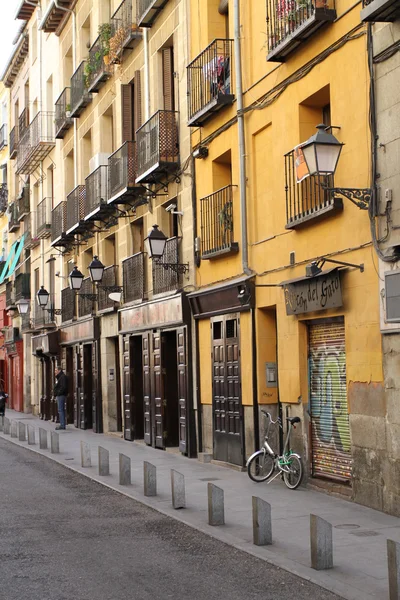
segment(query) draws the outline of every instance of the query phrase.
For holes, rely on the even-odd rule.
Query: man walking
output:
[[[56,383],[54,389],[54,395],[56,396],[58,409],[59,419],[60,423],[56,428],[56,430],[65,430],[66,428],[65,407],[66,397],[68,393],[68,382],[67,377],[61,368],[62,367],[56,367]]]

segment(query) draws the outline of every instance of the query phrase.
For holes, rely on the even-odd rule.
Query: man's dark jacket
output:
[[[68,393],[68,381],[67,377],[63,371],[59,371],[61,372],[56,375],[57,382],[54,388],[54,396],[66,396]]]

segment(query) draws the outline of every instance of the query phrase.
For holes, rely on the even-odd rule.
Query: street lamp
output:
[[[167,241],[167,238],[163,232],[159,230],[158,225],[153,225],[152,229],[145,240],[149,255],[153,259],[166,270],[172,270],[179,274],[185,274],[189,269],[189,263],[168,263],[161,260],[164,254]]]
[[[99,283],[102,281],[103,275],[105,268],[104,266],[98,258],[99,257],[95,255],[93,259],[89,265],[88,269],[90,274],[91,281],[94,283]]]
[[[334,176],[342,148],[344,144],[338,141],[336,137],[332,134],[326,132],[330,127],[320,123],[317,127],[317,133],[310,137],[305,143],[300,146],[307,166],[309,175],[324,176]],[[323,184],[320,185],[333,196],[338,195],[344,196],[361,209],[367,209],[372,195],[372,188],[330,188]]]
[[[79,291],[82,285],[83,279],[84,279],[84,275],[80,272],[77,266],[74,266],[74,267],[70,274],[69,275],[69,283],[70,289],[75,291]]]
[[[47,305],[49,298],[50,295],[44,287],[45,286],[41,286],[41,287],[37,293],[37,300],[40,307],[44,309]]]
[[[21,299],[16,302],[16,305],[20,315],[22,315],[27,314],[29,310],[29,301],[26,299]]]

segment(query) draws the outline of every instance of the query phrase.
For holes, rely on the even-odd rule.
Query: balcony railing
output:
[[[15,276],[15,300],[17,301],[23,299],[30,299],[31,295],[30,288],[30,273],[21,273]]]
[[[15,231],[20,227],[20,223],[18,217],[18,208],[17,201],[15,201],[9,204],[9,212],[10,216],[8,224],[8,228],[9,232],[11,232]]]
[[[24,248],[32,248],[38,245],[41,242],[37,236],[36,223],[36,213],[32,212],[31,214],[26,216],[23,221],[24,225]]]
[[[61,321],[64,323],[68,321],[72,321],[76,316],[76,293],[68,287],[61,290]]]
[[[71,117],[78,118],[84,109],[92,100],[92,96],[88,89],[88,81],[85,70],[86,61],[83,60],[72,76],[71,81]]]
[[[33,330],[31,318],[31,313],[30,308],[29,308],[27,313],[25,314],[20,315],[21,319],[21,332],[24,333],[29,333]]]
[[[167,240],[163,256],[158,263],[153,261],[152,267],[153,289],[153,294],[158,294],[176,290],[179,286],[179,274],[171,269],[166,269],[161,265],[164,263],[168,263],[175,264],[179,263],[179,246],[180,238],[174,237]]]
[[[67,203],[66,201],[62,201],[52,210],[51,233],[51,246],[64,246],[67,240],[66,229]]]
[[[56,327],[56,322],[54,313],[51,309],[55,309],[55,301],[54,294],[51,294],[48,303],[45,310],[36,303],[38,302],[33,303],[34,309],[34,316],[32,322],[33,327],[36,329],[50,329]]]
[[[238,251],[238,243],[234,241],[233,195],[233,186],[229,185],[206,197],[200,199],[201,235],[201,254],[203,259],[211,258],[219,255]]]
[[[98,219],[111,211],[111,207],[107,204],[108,194],[108,165],[101,165],[85,179],[85,185],[86,189],[84,215],[85,215],[85,221],[94,220]]]
[[[6,308],[7,310],[15,306],[15,293],[14,282],[9,280],[6,284]]]
[[[8,188],[6,183],[2,183],[1,185],[0,183],[0,214],[1,214],[5,213],[8,207]]]
[[[106,50],[103,43],[101,41],[98,37],[90,49],[88,59],[86,62],[84,72],[86,80],[86,86],[89,92],[98,92],[103,84],[109,79],[112,73],[112,69],[110,65],[110,58],[109,53],[105,54]]]
[[[55,137],[58,139],[62,139],[65,135],[68,130],[73,124],[73,120],[70,115],[71,113],[71,87],[66,87],[58,98],[55,103]]]
[[[395,20],[400,18],[400,8],[398,0],[363,0],[363,8],[361,12],[361,20],[365,22],[394,22]]]
[[[54,122],[55,112],[39,112],[35,117],[24,133],[20,135],[20,140],[17,161],[17,173],[31,174],[37,168],[40,163],[49,153],[55,145]]]
[[[285,178],[287,229],[292,229],[297,227],[310,220],[322,217],[342,210],[343,204],[340,198],[332,197],[331,193],[323,188],[327,187],[332,188],[334,185],[333,176],[322,177],[314,176],[310,176],[297,183],[296,176],[294,151],[293,150],[285,155]]]
[[[17,155],[17,149],[19,141],[18,132],[18,124],[11,129],[10,134],[9,145],[10,159],[15,159]]]
[[[0,128],[0,152],[8,143],[7,124],[3,124]]]
[[[53,198],[49,197],[43,199],[37,206],[37,236],[40,238],[45,238],[51,235],[51,217]]]
[[[92,314],[93,310],[93,300],[86,298],[79,294],[78,299],[78,316],[81,317],[87,316]],[[93,284],[89,276],[88,278],[83,279],[80,291],[80,294],[93,294]]]
[[[111,63],[119,63],[125,48],[132,47],[132,41],[141,38],[142,34],[136,23],[136,15],[133,15],[132,0],[124,0],[120,5],[111,18],[110,58]]]
[[[85,192],[85,186],[79,184],[67,197],[67,207],[66,228],[67,234],[74,234],[81,233],[86,230],[87,225],[84,224],[84,214]]]
[[[267,0],[267,34],[268,50],[267,61],[284,62],[287,56],[298,48],[297,47],[311,36],[320,28],[328,22],[332,22],[336,19],[335,0]]]
[[[188,65],[187,71],[188,75],[188,126],[201,126],[217,112],[224,107],[233,103],[234,99],[232,80],[231,76],[232,70],[232,51],[233,41],[225,39],[216,39]]]
[[[18,119],[19,138],[20,140],[25,133],[29,126],[29,108],[25,108],[20,115]]]
[[[137,0],[137,15],[138,25],[142,27],[151,27],[154,22],[166,4],[167,4],[168,0]]]
[[[140,252],[126,259],[122,262],[123,276],[123,285],[124,303],[129,303],[135,301],[144,299],[145,293],[145,253]]]
[[[16,201],[17,207],[17,212],[18,220],[22,220],[26,216],[30,214],[30,189],[29,185],[25,185],[22,190],[20,195]]]
[[[145,191],[143,187],[135,183],[137,172],[137,162],[136,143],[131,141],[127,141],[116,151],[109,157],[108,203],[124,204],[133,200],[142,195]]]
[[[106,268],[103,273],[102,283],[98,290],[98,311],[104,311],[114,309],[115,305],[115,302],[109,298],[110,291],[105,291],[101,286],[104,286],[112,287],[117,285],[117,266],[113,265]]]
[[[143,126],[138,129],[137,134],[138,170],[136,183],[159,183],[172,173],[177,173],[179,166],[179,144],[178,121],[178,112],[160,110],[153,115]]]

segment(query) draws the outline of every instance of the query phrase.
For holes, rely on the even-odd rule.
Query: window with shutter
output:
[[[141,127],[142,123],[142,103],[140,70],[135,71],[134,84],[134,133]]]
[[[162,50],[163,68],[163,88],[164,106],[164,110],[174,111],[175,109],[174,87],[173,66],[173,48],[169,47]]]
[[[131,85],[122,85],[122,142],[131,141],[133,140],[133,98],[133,91]]]

